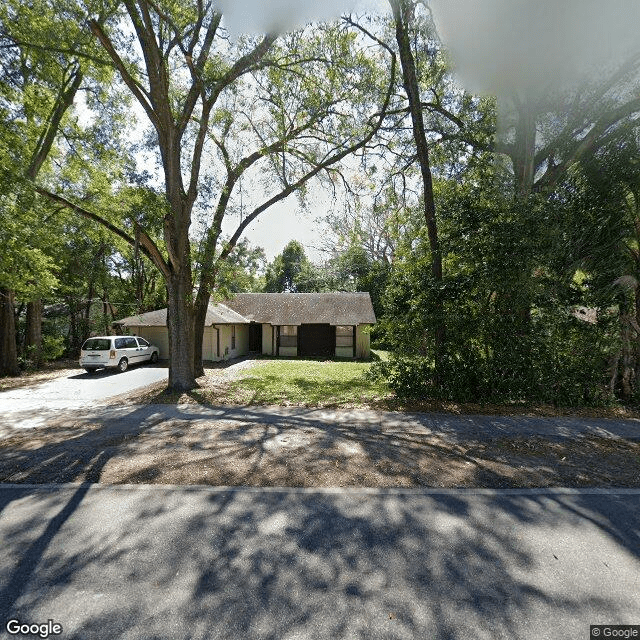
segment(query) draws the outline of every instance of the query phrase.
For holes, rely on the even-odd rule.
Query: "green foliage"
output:
[[[43,338],[43,359],[46,361],[52,361],[58,359],[65,353],[64,336],[59,336],[45,335]]]
[[[261,247],[252,247],[248,240],[244,239],[238,242],[230,256],[220,265],[216,280],[215,298],[219,300],[227,299],[237,293],[261,292],[264,287],[264,278],[261,274],[264,269],[266,259],[264,251]]]
[[[592,324],[576,318],[576,308],[597,302],[601,310],[615,305],[619,292],[610,286],[602,286],[597,294],[572,277],[579,266],[591,265],[593,283],[599,270],[603,275],[617,269],[615,258],[595,269],[592,252],[583,247],[568,260],[566,249],[577,231],[567,214],[567,202],[561,206],[534,197],[522,203],[502,194],[498,186],[490,184],[475,188],[448,183],[439,185],[443,255],[446,268],[444,280],[437,284],[431,277],[428,244],[423,234],[405,241],[395,262],[384,297],[385,317],[382,322],[386,341],[393,347],[390,361],[375,364],[374,374],[385,378],[400,397],[435,398],[468,402],[514,402],[531,401],[573,406],[605,404],[613,400],[608,387],[608,365],[618,340],[615,322],[602,314],[599,323]],[[441,308],[446,325],[446,348],[436,372],[433,334]]]
[[[307,257],[303,247],[298,241],[292,240],[285,247],[282,253],[274,258],[273,262],[267,266],[265,274],[265,292],[292,292],[302,293],[327,291],[327,284],[321,271],[312,264]]]

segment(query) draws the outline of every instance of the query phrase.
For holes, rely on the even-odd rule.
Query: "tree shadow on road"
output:
[[[321,638],[530,638],[529,621],[536,620],[550,637],[579,637],[588,632],[588,623],[627,622],[638,606],[637,590],[618,583],[617,551],[632,570],[640,571],[640,500],[635,497],[631,508],[613,495],[598,500],[579,494],[486,495],[434,493],[420,501],[410,494],[358,494],[352,499],[340,494],[195,490],[172,487],[125,487],[105,500],[107,489],[84,484],[74,488],[40,491],[37,487],[1,488],[0,534],[7,559],[1,569],[0,613],[33,620],[69,615],[71,638],[199,638],[222,637],[267,638],[302,637]],[[429,435],[428,423],[394,425],[386,431],[374,422],[348,421],[328,427],[314,411],[297,411],[275,417],[260,409],[177,407],[170,422],[157,407],[147,406],[100,414],[53,428],[47,441],[42,430],[34,430],[21,446],[0,448],[0,470],[17,469],[19,482],[100,482],[114,462],[145,455],[149,460],[118,480],[126,482],[172,481],[190,468],[180,457],[188,450],[200,455],[201,478],[237,484],[307,484],[338,477],[368,479],[374,471],[390,485],[435,479],[442,473],[435,463],[418,466],[418,455]],[[509,478],[499,470],[472,463],[474,457],[460,448],[456,468],[475,482],[500,486]],[[596,537],[603,568],[599,583],[579,582],[573,573],[582,553],[592,544],[586,534]],[[348,470],[338,468],[356,456],[359,464]],[[71,616],[68,593],[79,594]],[[163,448],[177,457],[155,456]]]
[[[587,637],[590,623],[631,623],[639,602],[628,575],[640,568],[637,515],[622,512],[615,498],[602,497],[598,500],[576,494],[514,495],[433,494],[420,498],[410,494],[345,494],[191,490],[170,487],[124,488],[106,499],[102,488],[83,493],[80,509],[76,493],[58,515],[45,504],[51,497],[25,488],[18,495],[44,505],[38,518],[50,536],[45,549],[29,544],[30,532],[0,522],[9,549],[23,557],[36,550],[35,561],[22,561],[21,585],[14,579],[13,609],[8,612],[29,620],[55,616],[64,626],[69,604],[64,594],[82,594],[66,636],[74,639],[135,637],[188,639],[221,637],[256,638],[482,638]],[[593,584],[575,577],[581,546],[598,541],[600,555],[610,565]],[[627,577],[618,573],[620,561],[627,564]]]

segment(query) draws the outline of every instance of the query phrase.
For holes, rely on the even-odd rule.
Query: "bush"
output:
[[[385,380],[400,398],[421,400],[430,399],[485,403],[539,402],[559,406],[606,406],[615,401],[608,388],[603,374],[606,370],[607,332],[603,327],[587,324],[559,311],[532,318],[528,333],[512,330],[502,322],[485,334],[491,338],[486,342],[451,335],[437,377],[433,355],[408,354],[392,354],[388,360],[372,364],[370,376]]]
[[[42,340],[43,358],[46,361],[51,361],[59,359],[65,353],[65,339],[61,336],[44,335]]]

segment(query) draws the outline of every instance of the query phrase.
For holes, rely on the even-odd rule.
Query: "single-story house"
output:
[[[242,356],[252,352],[278,356],[313,356],[357,358],[368,358],[370,353],[369,328],[376,320],[369,293],[255,293],[239,294],[223,303],[211,303],[206,317],[203,344],[203,359],[213,361]],[[166,321],[167,309],[162,309],[122,319],[113,323],[130,333],[141,336],[159,347],[161,357],[168,357],[168,339]]]
[[[210,304],[206,317],[204,330],[202,352],[204,360],[219,360],[238,357],[248,353],[249,321],[223,304]],[[158,347],[160,352],[160,358],[168,358],[169,348],[167,324],[167,308],[125,318],[115,322],[124,332],[142,337]]]

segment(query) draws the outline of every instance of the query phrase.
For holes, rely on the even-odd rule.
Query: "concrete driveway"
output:
[[[38,385],[0,392],[0,421],[26,428],[45,425],[54,413],[65,411],[82,413],[109,402],[114,397],[168,378],[168,368],[161,365],[138,365],[123,373],[109,369],[90,374],[79,368],[68,374]]]
[[[37,486],[0,486],[0,637],[9,618],[26,623],[56,622],[63,626],[62,639],[193,640],[225,639],[268,640],[320,639],[539,640],[589,639],[590,624],[640,624],[640,490],[377,490],[215,489],[202,487],[61,485]]]

